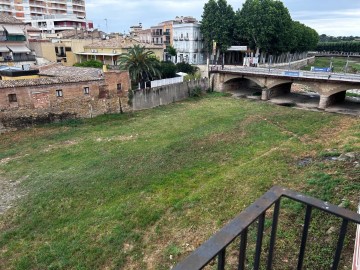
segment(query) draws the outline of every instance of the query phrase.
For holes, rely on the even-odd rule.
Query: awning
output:
[[[118,56],[121,54],[119,53],[100,53],[84,52],[80,52],[76,53],[73,53],[77,55],[82,55],[97,56]]]
[[[32,51],[24,45],[8,45],[7,47],[14,53],[27,53]]]
[[[4,29],[5,28],[9,35],[25,35],[23,30],[22,30],[20,26],[14,25],[3,25]]]
[[[248,47],[247,49],[247,46],[232,46],[226,51],[247,51]]]
[[[0,53],[9,52],[11,51],[5,46],[0,46]]]

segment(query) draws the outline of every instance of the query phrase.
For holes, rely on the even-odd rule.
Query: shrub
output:
[[[173,62],[169,61],[163,61],[160,63],[159,70],[161,74],[161,78],[164,79],[168,78],[172,78],[176,76],[177,69],[175,64]]]
[[[202,89],[198,86],[190,90],[189,96],[192,97],[200,97],[202,94]]]
[[[81,63],[77,63],[73,65],[75,66],[78,67],[86,67],[101,68],[103,67],[103,63],[99,61],[95,60],[91,59],[93,60],[86,61]]]
[[[191,75],[195,74],[198,69],[198,68],[189,64],[184,62],[179,62],[181,63],[177,63],[176,66],[177,72],[183,72],[189,74],[193,74]]]

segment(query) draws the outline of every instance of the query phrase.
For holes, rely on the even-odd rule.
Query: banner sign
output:
[[[283,72],[283,75],[287,76],[298,77],[300,76],[300,72],[296,71],[287,71]]]
[[[215,57],[217,49],[217,47],[216,49],[217,45],[216,41],[213,40],[213,54]]]
[[[247,46],[232,46],[226,51],[241,51],[246,52],[248,50]]]
[[[313,67],[312,65],[311,70],[311,71],[318,72],[331,72],[331,68],[329,67],[322,68],[318,67]]]

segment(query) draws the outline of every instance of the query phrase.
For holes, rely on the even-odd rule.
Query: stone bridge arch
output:
[[[262,93],[262,100],[268,100],[274,97],[280,96],[291,92],[292,83],[296,83],[310,87],[315,92],[320,95],[320,102],[317,108],[324,109],[330,105],[344,101],[347,90],[356,89],[360,89],[360,81],[347,81],[335,78],[318,79],[314,78],[298,77],[287,77],[279,75],[255,74],[241,74],[229,71],[230,72],[220,72],[212,73],[210,79],[211,77],[212,86],[213,90],[223,92],[234,90],[237,87],[248,84],[256,85],[256,86]]]

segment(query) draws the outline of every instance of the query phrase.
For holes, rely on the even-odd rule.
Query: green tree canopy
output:
[[[152,79],[155,77],[161,77],[159,70],[159,61],[155,55],[152,51],[146,51],[145,47],[141,47],[140,45],[135,45],[129,49],[127,53],[122,53],[119,57],[118,63],[121,69],[128,70],[131,78],[132,82],[137,83],[147,81]]]
[[[177,53],[176,49],[172,46],[171,45],[167,47],[166,50],[171,56],[176,56],[177,54]]]
[[[292,20],[287,8],[283,4],[281,1],[265,0],[246,0],[241,10],[239,9],[236,13],[236,30],[235,34],[237,39],[246,39],[249,43],[250,47],[276,54],[289,51],[291,48],[291,42]]]
[[[221,52],[225,52],[233,43],[233,33],[235,18],[235,14],[233,9],[230,4],[229,6],[226,0],[209,0],[204,6],[204,10],[202,15],[201,28],[201,32],[204,38],[205,46],[208,52],[211,52],[213,43],[213,41],[216,41],[217,47]]]
[[[292,41],[291,51],[294,52],[302,52],[306,51],[313,50],[315,49],[319,41],[319,36],[317,32],[313,29],[299,22],[295,21],[294,20],[292,27]]]

